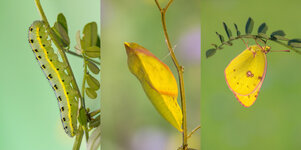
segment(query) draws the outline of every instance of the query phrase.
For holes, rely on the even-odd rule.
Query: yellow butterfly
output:
[[[258,45],[254,45],[249,47],[231,61],[224,71],[227,84],[230,89],[241,104],[246,107],[250,107],[255,101],[257,97],[266,74],[267,64],[267,60],[266,55],[270,50],[269,46],[262,47]]]

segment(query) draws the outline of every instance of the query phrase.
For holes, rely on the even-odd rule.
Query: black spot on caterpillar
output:
[[[50,84],[54,91],[57,98],[63,127],[66,133],[71,137],[75,135],[77,131],[77,120],[76,115],[77,117],[78,104],[79,96],[76,90],[71,86],[71,82],[72,78],[65,72],[68,66],[66,63],[59,61],[58,56],[54,51],[51,45],[51,41],[47,39],[49,37],[44,24],[42,21],[36,21],[29,27],[29,42],[37,60],[43,72],[49,81]]]

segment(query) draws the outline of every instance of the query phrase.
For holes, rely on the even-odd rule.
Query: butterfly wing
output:
[[[262,84],[264,82],[261,82],[257,89],[252,93],[246,96],[242,96],[234,93],[235,96],[241,104],[245,107],[250,107],[256,100]]]
[[[235,95],[241,104],[247,107],[251,106],[255,101],[265,76],[266,72],[266,68],[267,64],[266,59],[266,53],[262,52],[260,47],[256,45],[257,46],[252,46],[245,50],[230,62],[230,63],[225,70],[225,76],[227,84],[231,90]]]

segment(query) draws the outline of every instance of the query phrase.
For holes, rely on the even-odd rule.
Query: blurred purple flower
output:
[[[167,146],[167,135],[163,134],[165,133],[156,129],[146,128],[145,128],[141,130],[135,133],[135,134],[132,138],[130,143],[131,145],[131,150],[166,150]]]
[[[179,37],[182,37],[180,38],[178,46],[175,48],[175,52],[179,54],[177,55],[180,59],[185,61],[185,63],[191,63],[195,64],[196,63],[200,63],[200,57],[201,53],[200,46],[201,38],[200,33],[200,29],[198,25],[197,27],[193,28],[191,28]]]

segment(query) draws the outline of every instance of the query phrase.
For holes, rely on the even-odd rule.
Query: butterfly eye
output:
[[[264,52],[265,53],[267,54],[270,50],[271,48],[268,46],[266,46]]]

